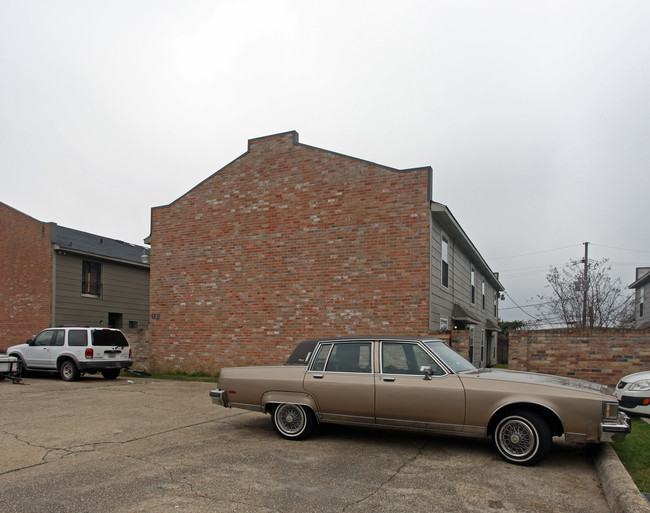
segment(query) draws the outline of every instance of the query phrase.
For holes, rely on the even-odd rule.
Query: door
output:
[[[38,368],[56,368],[56,363],[55,358],[53,362],[52,349],[56,351],[56,347],[63,346],[64,338],[64,330],[45,330],[36,336],[32,345],[28,346],[24,351],[24,355],[27,367]]]
[[[458,375],[448,374],[422,346],[415,342],[392,342],[383,341],[380,350],[380,368],[376,375],[376,422],[383,425],[426,429],[444,432],[456,432],[462,430],[465,416],[465,398],[464,389]],[[421,366],[428,366],[433,373],[429,378],[420,372]]]
[[[320,345],[310,368],[305,375],[304,387],[315,399],[324,421],[349,424],[374,424],[374,377],[372,371],[372,342],[346,341],[342,342],[326,343]]]

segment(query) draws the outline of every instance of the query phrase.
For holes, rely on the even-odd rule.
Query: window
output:
[[[40,333],[34,340],[34,346],[64,346],[64,330],[48,330]]]
[[[68,346],[87,346],[87,330],[70,330],[68,333]]]
[[[325,367],[325,371],[338,372],[371,373],[370,355],[371,343],[345,343],[335,344],[330,352],[330,356]]]
[[[387,374],[396,374],[419,375],[421,366],[429,366],[433,372],[433,375],[444,375],[445,373],[432,357],[416,344],[396,342],[382,342],[382,373]]]
[[[449,330],[448,318],[440,318],[440,329],[441,331],[445,331]]]
[[[101,297],[102,292],[101,273],[101,264],[97,262],[86,261],[84,260],[82,264],[82,294],[97,297]]]
[[[497,317],[498,317],[498,291],[495,290],[494,293],[494,300],[493,298],[494,306],[494,316]]]
[[[330,344],[325,344],[320,347],[316,356],[312,364],[311,370],[319,372],[324,370],[325,364],[328,358],[332,345]]]
[[[482,282],[482,309],[485,310],[486,304],[486,298],[485,294],[486,290],[485,281],[484,279]]]
[[[644,316],[644,302],[645,288],[646,287],[642,286],[639,289],[639,316],[642,317]]]
[[[475,271],[473,268],[471,271],[471,303],[474,304],[475,302]]]
[[[128,325],[129,329],[138,329],[138,321],[129,320]]]
[[[449,274],[448,251],[448,239],[444,236],[442,237],[441,256],[441,283],[443,287],[448,288],[449,284]]]

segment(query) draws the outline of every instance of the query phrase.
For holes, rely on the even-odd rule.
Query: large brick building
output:
[[[488,353],[482,347],[497,328],[497,294],[503,287],[445,206],[431,202],[432,169],[428,167],[399,170],[299,143],[296,131],[249,140],[248,151],[169,205],[152,208],[151,234],[151,319],[152,366],[157,368],[214,371],[224,366],[282,362],[300,339],[365,333],[424,334],[456,327],[475,330],[473,359],[485,362]]]
[[[0,202],[0,327],[0,351],[12,345],[24,342],[43,329],[51,326],[72,325],[110,326],[127,329],[147,328],[149,317],[149,263],[142,261],[142,255],[149,256],[147,248],[37,220]]]

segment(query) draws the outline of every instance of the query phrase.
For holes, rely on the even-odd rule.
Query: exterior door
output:
[[[322,344],[318,349],[313,362],[304,379],[304,387],[315,399],[324,420],[340,423],[361,424],[374,424],[374,377],[372,371],[372,342],[362,342],[347,341]]]
[[[422,346],[414,342],[382,342],[380,350],[380,370],[375,374],[376,398],[376,423],[390,426],[409,427],[446,432],[456,432],[462,430],[465,414],[465,397],[463,385],[457,375],[446,373]],[[430,380],[419,372],[422,366],[429,366],[433,373]]]
[[[25,359],[28,367],[49,368],[55,368],[57,362],[52,362],[52,348],[57,346],[57,342],[63,345],[64,330],[46,330],[36,336],[32,345],[27,346],[24,350]]]

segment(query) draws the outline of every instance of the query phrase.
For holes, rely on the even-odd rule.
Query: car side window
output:
[[[320,346],[317,354],[314,359],[310,370],[319,372],[324,370],[325,364],[329,355],[332,345],[330,344],[324,344]]]
[[[52,341],[51,345],[54,346],[63,346],[64,344],[65,331],[63,330],[56,330],[56,335],[52,337]]]
[[[396,374],[419,375],[421,366],[427,366],[431,368],[433,375],[445,375],[444,371],[431,356],[422,349],[419,345],[411,343],[389,342],[382,342],[382,372],[385,374]]]
[[[68,333],[68,346],[87,346],[87,330],[70,330]]]
[[[326,371],[339,372],[371,373],[371,361],[370,357],[371,351],[371,343],[340,343],[333,346],[329,360],[327,362]]]
[[[50,330],[39,333],[34,339],[34,346],[48,346],[52,345],[52,339],[55,334],[55,330]]]

